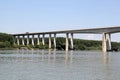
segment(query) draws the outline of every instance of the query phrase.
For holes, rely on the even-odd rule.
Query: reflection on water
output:
[[[111,72],[110,68],[111,60],[111,52],[107,52],[109,53],[105,53],[101,54],[104,56],[102,56],[103,60],[103,66],[104,64],[103,71],[105,75],[104,79],[105,77],[105,80],[111,80],[111,77],[109,77],[111,74],[110,70]]]
[[[111,58],[110,59],[111,55],[111,52],[107,52],[109,53],[105,53],[101,54],[104,56],[102,56],[104,65],[110,64]]]
[[[119,80],[120,78],[120,72],[119,74],[120,68],[119,70],[120,64],[120,53],[111,52],[107,53],[86,51],[66,51],[46,50],[11,50],[13,51],[6,50],[8,51],[0,51],[0,80]]]

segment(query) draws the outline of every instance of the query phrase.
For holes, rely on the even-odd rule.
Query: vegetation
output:
[[[0,33],[0,48],[12,48],[13,46],[13,41],[14,43],[13,39],[13,36],[5,33]]]
[[[26,46],[14,44],[12,43],[14,43],[13,36],[9,34],[4,33],[0,33],[0,49],[9,49],[14,48],[12,49],[24,47],[29,49],[34,48],[44,49],[48,49],[48,47],[49,39],[47,38],[45,38],[45,45],[44,45],[40,42],[40,45],[33,45],[35,46],[31,45],[32,42],[30,38],[30,45]],[[87,40],[78,39],[74,39],[74,50],[101,50],[102,48],[102,42],[101,41]],[[56,48],[59,50],[65,50],[65,38],[61,37],[57,37],[59,38],[56,38],[56,44],[57,44]],[[112,48],[115,49],[119,49],[120,51],[120,43],[116,42],[112,42]],[[38,44],[36,43],[37,41],[37,39],[35,37],[35,44]],[[20,44],[22,44],[21,41],[22,43],[22,39],[20,39]],[[26,41],[27,41],[25,38],[25,45],[26,45]],[[52,45],[53,43],[53,37],[52,39]],[[71,49],[70,46],[69,44],[69,49]],[[54,48],[53,44],[52,47],[53,48]],[[41,42],[42,39],[40,39]],[[16,41],[15,43],[17,43]]]

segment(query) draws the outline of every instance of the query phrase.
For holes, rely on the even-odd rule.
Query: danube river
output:
[[[71,51],[67,52],[63,51],[39,50],[6,50],[4,51],[0,51],[0,80],[120,80],[120,52],[112,52],[106,53],[106,54],[99,51]]]

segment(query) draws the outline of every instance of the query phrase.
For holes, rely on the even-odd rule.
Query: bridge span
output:
[[[33,47],[35,45],[35,41],[34,41],[36,34],[37,36],[37,45],[41,44],[40,43],[40,35],[42,35],[42,44],[45,45],[45,35],[49,35],[49,47],[50,49],[52,45],[51,43],[51,39],[52,35],[54,35],[53,38],[54,42],[53,40],[54,44],[54,48],[56,48],[56,35],[59,34],[66,34],[66,45],[65,50],[67,51],[69,50],[68,45],[69,47],[69,34],[71,35],[70,40],[71,49],[73,49],[74,46],[73,41],[74,34],[86,34],[84,33],[91,34],[102,34],[102,51],[105,52],[108,50],[111,50],[111,34],[120,32],[120,26],[115,27],[117,26],[113,27],[98,28],[83,29],[69,30],[57,31],[43,32],[29,33],[29,32],[17,34],[12,34],[17,41],[17,44],[20,45],[20,39],[22,36],[22,45],[25,45],[25,36],[27,37],[27,43],[26,45],[29,45],[30,43],[29,38],[30,40],[30,36],[32,36],[32,43]]]

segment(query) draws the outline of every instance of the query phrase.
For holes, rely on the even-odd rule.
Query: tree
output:
[[[4,48],[11,47],[13,46],[14,39],[13,41],[13,36],[9,34],[4,33],[0,33],[0,48]]]

